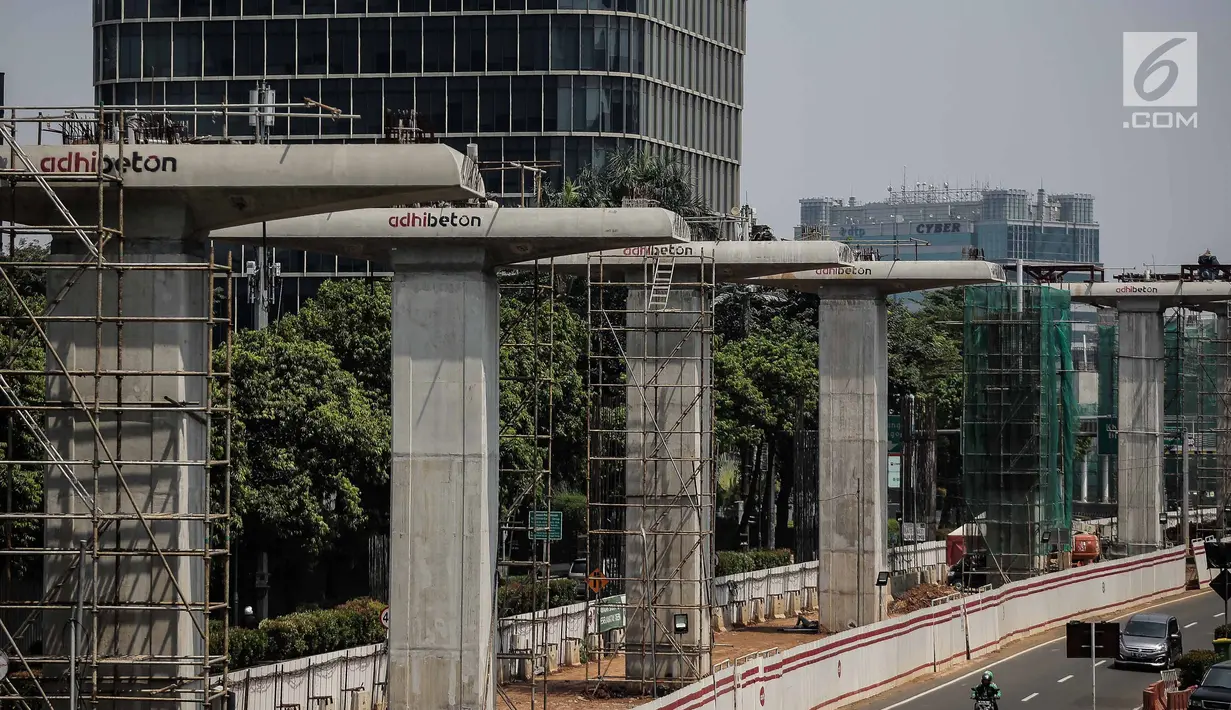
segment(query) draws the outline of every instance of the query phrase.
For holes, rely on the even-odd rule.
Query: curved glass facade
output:
[[[275,0],[94,0],[96,87],[98,100],[111,104],[245,103],[259,79],[267,80],[280,100],[309,97],[362,118],[354,120],[277,120],[271,139],[372,141],[381,137],[385,110],[415,108],[421,125],[457,148],[476,141],[483,161],[557,160],[562,166],[548,171],[552,183],[630,143],[677,154],[693,168],[699,190],[715,210],[726,212],[737,205],[746,0]],[[522,175],[512,170],[489,175],[489,190],[507,194],[522,192]],[[222,119],[198,116],[195,133],[222,135]],[[235,116],[224,129],[231,136],[251,135],[247,116]]]

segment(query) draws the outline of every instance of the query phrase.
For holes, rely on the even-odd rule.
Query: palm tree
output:
[[[618,207],[627,199],[653,200],[660,206],[688,218],[707,217],[713,214],[700,196],[696,195],[693,177],[690,169],[673,155],[652,154],[630,148],[625,148],[610,156],[600,168],[589,166],[582,168],[574,178],[566,179],[558,191],[547,190],[542,204],[548,207]],[[693,223],[692,228],[697,238],[712,239],[717,237],[717,225],[712,223]]]

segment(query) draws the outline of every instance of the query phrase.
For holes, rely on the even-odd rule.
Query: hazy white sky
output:
[[[798,219],[798,199],[814,195],[880,200],[890,183],[923,181],[965,186],[977,179],[1008,187],[1094,193],[1096,216],[1102,225],[1102,255],[1108,265],[1190,262],[1208,246],[1231,261],[1231,209],[1231,2],[1220,0],[755,0],[749,3],[742,188],[764,221],[786,236]],[[90,103],[90,0],[0,0],[0,71],[7,72],[8,104]],[[1123,129],[1129,110],[1122,107],[1122,35],[1124,31],[1199,31],[1199,128]]]

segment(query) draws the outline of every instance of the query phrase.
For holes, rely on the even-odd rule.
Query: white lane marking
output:
[[[1023,698],[1021,702],[1026,702],[1038,696],[1040,694],[1036,692],[1024,698]]]
[[[1192,622],[1190,623],[1185,625],[1184,628],[1190,628],[1196,625],[1198,623],[1196,622]]]
[[[1069,675],[1062,678],[1057,681],[1058,683],[1062,683],[1073,678],[1073,675]]]
[[[1218,618],[1224,616],[1224,614],[1225,613],[1221,612],[1214,615],[1214,618]]]
[[[1095,667],[1103,666],[1106,662],[1106,660],[1101,660],[1096,663],[1095,662]]]
[[[986,666],[917,693],[910,697],[898,702],[880,709],[881,710],[893,710],[940,690],[979,675],[989,669],[1034,651],[1065,640],[1064,636],[1059,637],[1036,645],[989,664]],[[1187,602],[1199,598],[1204,594],[1213,592],[1207,589],[1195,595],[1182,598],[1171,598],[1131,612],[1127,612],[1114,617],[1108,620],[1117,620],[1158,607]],[[1140,705],[1132,710],[1144,710]]]

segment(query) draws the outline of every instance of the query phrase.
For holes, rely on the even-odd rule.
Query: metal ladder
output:
[[[675,263],[674,258],[666,257],[661,257],[656,260],[648,306],[649,310],[661,310],[666,307],[671,288]]]

